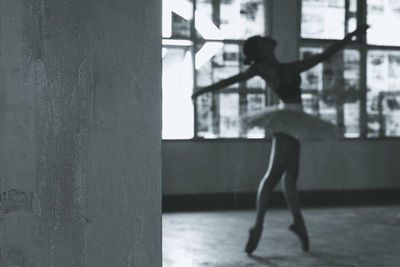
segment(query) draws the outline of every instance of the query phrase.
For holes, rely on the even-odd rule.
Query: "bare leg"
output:
[[[300,146],[299,142],[295,139],[293,139],[293,144],[291,150],[290,156],[289,156],[284,177],[284,192],[288,207],[292,214],[294,222],[289,228],[292,231],[298,236],[302,244],[302,249],[307,252],[309,248],[309,243],[308,236],[306,228],[300,209],[298,194],[297,189],[297,181],[299,168]]]
[[[284,192],[288,207],[292,214],[293,215],[294,223],[299,223],[302,219],[301,211],[300,210],[298,194],[297,189],[297,182],[299,167],[300,145],[297,140],[293,139],[293,144],[286,168],[284,179]]]
[[[287,164],[290,153],[291,152],[292,138],[284,134],[275,134],[273,140],[270,159],[268,170],[259,185],[256,206],[256,218],[255,225],[250,230],[250,236],[245,249],[248,254],[251,254],[256,248],[260,239],[266,211],[275,187],[280,180]]]
[[[286,137],[280,134],[274,136],[272,146],[270,160],[268,169],[266,173],[260,183],[257,194],[256,207],[256,221],[255,226],[259,225],[262,226],[264,222],[264,217],[274,189],[282,177],[285,169],[286,162],[290,152],[286,143]]]

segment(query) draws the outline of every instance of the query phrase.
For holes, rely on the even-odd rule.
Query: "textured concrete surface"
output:
[[[155,0],[150,1],[68,0],[0,0],[0,192],[2,197],[0,205],[0,266],[37,267],[106,266],[161,266],[161,30],[161,1]]]
[[[373,267],[377,266],[394,267],[400,266],[400,206],[381,206],[374,207],[329,208],[325,209],[305,209],[304,213],[309,232],[311,245],[309,253],[302,253],[298,239],[286,227],[292,222],[289,213],[285,209],[270,210],[267,214],[263,235],[259,245],[252,257],[248,257],[243,251],[247,237],[247,232],[254,218],[254,211],[232,211],[210,212],[180,213],[167,213],[163,215],[163,266],[185,267],[192,266],[221,266],[244,267],[248,266],[333,267],[352,266]]]

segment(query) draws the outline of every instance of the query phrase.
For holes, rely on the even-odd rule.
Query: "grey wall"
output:
[[[267,169],[271,144],[270,141],[256,140],[217,141],[164,141],[163,146],[163,195],[170,195],[213,193],[256,192],[260,180],[263,176]],[[365,140],[302,142],[299,181],[299,189],[304,191],[319,190],[385,189],[400,189],[400,165],[398,161],[400,157],[400,140],[387,140]]]
[[[56,266],[161,266],[161,41],[161,1],[49,0],[0,0],[0,189],[2,193],[0,205],[0,266]]]
[[[267,11],[269,23],[269,31],[271,36],[277,41],[278,45],[276,49],[276,54],[280,61],[285,62],[290,62],[297,58],[298,54],[298,50],[300,27],[300,17],[301,1],[295,0],[267,0]]]

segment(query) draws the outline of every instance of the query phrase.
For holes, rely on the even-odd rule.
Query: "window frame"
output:
[[[197,0],[189,0],[192,2],[193,10],[192,12],[193,16],[190,25],[190,36],[187,38],[176,38],[170,37],[166,38],[162,36],[162,42],[165,40],[189,40],[191,43],[193,76],[193,91],[198,87],[197,70],[195,66],[196,62],[195,56],[195,52],[198,46],[206,42],[220,42],[224,44],[231,44],[238,45],[239,51],[239,71],[243,69],[243,64],[241,52],[245,39],[228,39],[218,40],[203,38],[198,38],[197,32],[195,28],[196,21],[196,17],[195,15]],[[264,94],[265,99],[268,100],[271,96],[268,89],[246,88],[246,81],[244,81],[239,83],[238,87],[227,89],[217,93],[213,93],[213,102],[220,97],[218,96],[226,94],[237,93],[239,97],[239,113],[241,108],[240,103],[247,101],[247,94]],[[197,101],[193,101],[194,117],[193,128],[194,126],[194,133],[192,139],[183,139],[186,140],[195,140],[199,139],[203,140],[224,139],[234,139],[232,140],[241,139],[263,139],[266,137],[260,138],[249,138],[241,136],[237,137],[222,137],[218,136],[214,138],[206,138],[199,136],[198,121],[198,106]],[[268,9],[267,4],[270,0],[262,0],[264,3],[264,35],[268,35],[268,28],[269,24],[267,14]],[[179,47],[179,45],[166,44],[162,43],[162,47]],[[162,139],[165,140],[180,140],[178,139]],[[265,88],[266,86],[265,81],[263,81]],[[214,22],[217,18],[212,18]],[[266,106],[268,103],[266,100]]]
[[[367,41],[366,34],[360,38],[354,40],[349,44],[345,46],[345,48],[358,50],[360,54],[360,61],[359,65],[360,73],[360,108],[359,112],[360,116],[359,121],[359,137],[344,137],[343,140],[368,139],[368,140],[375,139],[399,139],[400,136],[385,136],[382,130],[382,123],[380,126],[379,135],[376,137],[368,137],[368,122],[367,99],[367,62],[368,52],[373,50],[384,51],[400,51],[400,46],[384,45],[378,45],[368,44]],[[338,39],[329,39],[303,38],[301,35],[301,25],[303,1],[302,0],[298,11],[299,31],[298,35],[299,39],[298,51],[300,51],[301,47],[319,47],[331,44]],[[357,25],[362,25],[367,24],[367,16],[368,8],[367,1],[363,0],[357,0],[357,12],[356,10]],[[350,0],[345,0],[345,21],[344,34],[349,33],[348,25]]]
[[[359,51],[360,55],[359,69],[360,71],[360,84],[359,137],[345,137],[341,140],[381,140],[400,139],[400,136],[387,136],[379,130],[379,136],[374,136],[368,137],[367,85],[367,63],[368,52],[373,50],[386,51],[400,51],[400,46],[382,45],[378,45],[368,44],[366,36],[353,41],[345,47]],[[187,40],[191,41],[193,77],[193,91],[197,86],[197,71],[195,67],[195,56],[196,46],[204,42],[221,42],[225,44],[235,44],[239,46],[240,52],[244,41],[243,39],[229,39],[221,40],[201,39],[197,37],[195,26],[195,17],[194,15],[190,25],[190,38],[166,38],[162,37],[162,41],[167,40]],[[298,57],[299,59],[301,47],[309,47],[326,46],[338,40],[335,39],[301,38],[301,24],[303,0],[301,0],[297,12],[298,17],[297,19],[298,23],[297,28],[298,33],[297,40],[297,45]],[[163,141],[192,140],[246,140],[250,141],[271,138],[266,133],[264,137],[257,138],[237,137],[224,137],[206,138],[198,136],[198,115],[197,104],[195,100],[193,107],[194,111],[194,119],[193,123],[194,131],[193,137],[188,139],[163,139]],[[218,94],[234,93],[238,93],[239,97],[239,103],[250,93],[265,94],[265,105],[269,105],[276,100],[270,90],[260,89],[245,89],[245,82],[241,82],[238,87],[219,92]],[[357,9],[356,13],[357,25],[367,24],[368,1],[362,0],[357,0]],[[272,18],[270,17],[272,0],[264,0],[264,32],[266,35],[271,32],[272,22]],[[345,34],[348,34],[349,4],[350,0],[345,0]],[[193,4],[193,14],[195,13],[197,0],[192,0]],[[162,48],[170,46],[177,47],[174,45],[168,45],[162,44]],[[239,69],[242,69],[242,62],[240,61]]]

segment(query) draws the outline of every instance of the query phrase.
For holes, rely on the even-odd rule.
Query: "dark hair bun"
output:
[[[242,62],[247,65],[252,63],[257,62],[258,58],[258,43],[261,41],[265,40],[271,42],[272,46],[271,46],[272,51],[274,49],[276,45],[276,41],[272,38],[268,36],[264,37],[260,36],[261,35],[257,35],[249,38],[243,43],[243,51],[245,58]]]

